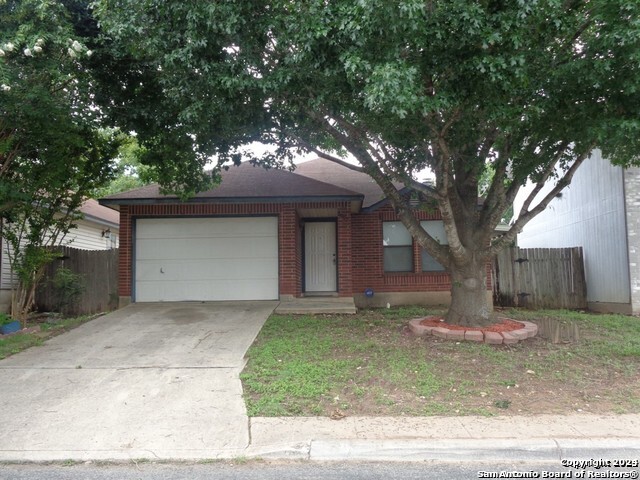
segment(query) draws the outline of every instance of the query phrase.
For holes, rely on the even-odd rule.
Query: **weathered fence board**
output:
[[[67,247],[59,247],[62,257],[48,265],[44,278],[36,293],[36,307],[42,311],[55,311],[60,303],[60,299],[51,282],[58,268],[66,268],[82,276],[86,288],[77,301],[65,308],[65,313],[76,315],[88,314],[112,310],[117,307],[118,257],[118,249],[104,250],[84,250]]]
[[[494,303],[500,306],[515,306],[533,308],[558,308],[575,309],[586,308],[586,284],[581,247],[565,248],[544,248],[522,249],[515,247],[501,251],[494,260],[492,272]]]

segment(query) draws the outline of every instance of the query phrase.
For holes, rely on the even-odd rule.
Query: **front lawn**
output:
[[[404,307],[395,309],[365,310],[353,316],[330,315],[314,316],[272,315],[247,354],[248,364],[241,375],[249,416],[352,416],[365,415],[390,416],[530,414],[579,412],[606,413],[640,412],[640,318],[617,315],[601,315],[561,311],[504,311],[511,318],[535,321],[540,318],[577,322],[581,340],[575,344],[553,344],[541,338],[536,338],[511,346],[446,341],[433,336],[416,337],[407,330],[408,319],[444,312],[420,307]]]

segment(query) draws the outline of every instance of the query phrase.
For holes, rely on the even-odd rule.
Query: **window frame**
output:
[[[398,221],[382,221],[382,228],[383,266],[383,271],[385,274],[406,273],[415,273],[415,267],[414,242],[412,237],[402,222]],[[385,238],[385,226],[391,224],[399,225],[407,233],[409,243],[395,244],[386,244],[390,240]],[[409,254],[410,259],[410,268],[406,269],[409,265],[388,269],[388,258],[386,252],[395,251],[404,251]]]
[[[443,220],[422,220],[420,223],[421,227],[442,245],[448,245],[448,240],[444,228]],[[446,271],[445,267],[440,264],[432,255],[423,248],[420,248],[420,271],[424,273],[437,273]],[[425,269],[425,256],[427,256],[441,268],[434,269]]]

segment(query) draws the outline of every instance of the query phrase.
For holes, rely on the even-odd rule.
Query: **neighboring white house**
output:
[[[80,210],[83,214],[83,219],[76,221],[77,228],[73,229],[61,240],[59,244],[86,250],[107,250],[119,247],[119,212],[100,205],[96,200],[90,199],[84,202]],[[0,251],[0,311],[8,311],[10,307],[11,289],[13,278],[7,254],[7,242],[2,238],[2,247]]]
[[[601,156],[601,152],[597,151],[578,168],[571,184],[556,198],[552,201],[546,210],[530,221],[518,236],[518,246],[522,248],[553,248],[582,246],[583,250],[587,288],[588,307],[595,311],[640,314],[640,169],[615,166]],[[518,194],[513,211],[519,212],[525,197],[531,191],[531,187]],[[549,184],[537,197],[540,198],[553,187]]]

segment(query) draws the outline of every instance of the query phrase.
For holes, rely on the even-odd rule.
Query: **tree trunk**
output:
[[[451,305],[444,319],[449,324],[472,327],[481,327],[494,323],[486,285],[486,266],[484,262],[473,261],[466,265],[451,266]]]

